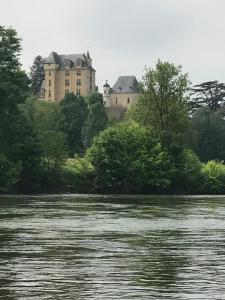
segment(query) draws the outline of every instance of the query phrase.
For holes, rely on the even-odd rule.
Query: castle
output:
[[[42,84],[40,96],[43,100],[60,102],[63,99],[66,93],[71,92],[77,95],[87,96],[88,95],[96,90],[95,81],[95,70],[92,66],[92,60],[89,53],[85,54],[81,54],[59,55],[55,52],[51,52],[49,56],[44,60],[44,64],[45,78]]]
[[[55,52],[51,52],[49,56],[44,61],[45,80],[43,80],[39,97],[42,100],[59,102],[63,99],[66,93],[71,92],[77,95],[86,96],[97,90],[95,82],[95,70],[92,66],[92,60],[89,53],[85,54],[80,54],[60,55]],[[120,76],[111,89],[110,85],[106,82],[103,87],[103,100],[106,110],[115,112],[112,114],[117,115],[126,110],[131,105],[136,102],[140,94],[139,84],[135,76]]]

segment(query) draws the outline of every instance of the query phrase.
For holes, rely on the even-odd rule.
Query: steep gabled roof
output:
[[[117,80],[112,89],[112,93],[140,93],[139,85],[137,80],[135,76],[120,76]]]
[[[82,61],[81,62],[81,66],[90,68],[90,69],[94,70],[90,64],[90,56],[89,58],[84,54],[64,54],[60,55],[55,52],[51,52],[49,56],[44,60],[44,63],[49,64],[58,64],[61,69],[64,69],[66,65],[66,62],[69,61],[71,62],[71,67],[76,67],[77,63],[78,65],[78,60]]]

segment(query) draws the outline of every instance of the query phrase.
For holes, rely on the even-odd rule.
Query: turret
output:
[[[103,86],[103,102],[105,107],[111,107],[110,91],[110,87],[106,79],[106,83]]]
[[[86,58],[87,58],[87,62],[89,66],[92,66],[92,59],[91,59],[89,51],[87,51]]]

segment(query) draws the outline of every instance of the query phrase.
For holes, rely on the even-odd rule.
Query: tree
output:
[[[71,156],[77,153],[82,153],[84,149],[82,138],[82,130],[84,125],[85,119],[86,121],[88,111],[87,110],[87,105],[84,100],[83,97],[74,95],[73,93],[67,93],[64,98],[60,103],[64,116],[63,127],[66,137],[66,141],[69,153]]]
[[[33,98],[26,100],[25,104],[20,105],[20,109],[22,112],[28,123],[35,130],[40,149],[42,156],[42,165],[44,169],[48,172],[54,171],[61,166],[63,161],[66,156],[65,135],[61,128],[63,123],[64,117],[62,113],[61,108],[57,103],[44,102],[40,101],[40,102]]]
[[[0,154],[0,192],[11,192],[16,185],[19,180],[19,178],[21,166],[19,162],[18,163],[14,163],[8,160],[4,154]]]
[[[225,122],[223,114],[219,111],[213,111],[208,107],[202,107],[196,111],[193,115],[192,120],[193,127],[197,133],[197,153],[202,161],[207,161],[212,159],[225,160]]]
[[[108,120],[103,103],[103,97],[101,93],[96,92],[94,93],[93,93],[87,97],[88,111],[88,115],[83,128],[82,132],[84,145],[86,148],[90,146],[94,137],[95,136],[106,127]]]
[[[6,28],[0,25],[0,152],[5,154],[9,160],[13,160],[14,153],[18,144],[20,144],[20,133],[18,130],[18,124],[20,121],[20,114],[17,105],[24,101],[29,92],[28,79],[25,73],[20,68],[19,57],[21,49],[20,41],[15,30],[11,28]]]
[[[189,136],[192,136],[188,114],[187,99],[188,101],[188,87],[189,83],[187,74],[182,74],[182,70],[181,66],[175,66],[174,64],[167,62],[162,62],[159,60],[156,65],[156,69],[146,69],[142,84],[142,95],[137,103],[131,107],[128,116],[140,124],[148,127],[152,127],[157,136],[159,136],[163,144],[167,146],[173,141],[183,144],[191,143]]]
[[[219,109],[225,102],[225,85],[224,83],[220,83],[217,81],[207,81],[209,82],[204,82],[198,85],[195,85],[191,90],[192,94],[192,98],[189,104],[192,110],[193,111],[194,111],[198,108],[203,107],[208,107],[210,111],[215,111]]]
[[[35,96],[38,96],[40,92],[41,86],[45,76],[44,67],[44,59],[39,55],[35,57],[33,64],[30,71],[31,90]]]
[[[160,144],[150,131],[134,122],[122,122],[124,123],[119,123],[102,131],[99,135],[95,137],[92,145],[87,152],[87,156],[95,168],[97,184],[101,189],[116,192],[137,192],[162,190],[170,185],[170,177],[173,166],[167,153],[162,148]]]
[[[202,185],[203,192],[208,193],[214,194],[219,193],[223,193],[224,195],[225,189],[225,166],[222,162],[214,161],[216,160],[211,160],[206,163],[203,163],[202,166],[201,170],[202,174],[203,175],[205,180],[203,186]]]

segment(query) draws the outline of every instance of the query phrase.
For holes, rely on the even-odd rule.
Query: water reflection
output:
[[[142,299],[224,299],[225,287],[223,283],[225,279],[225,198],[157,198],[133,197],[129,198],[103,197],[63,197],[2,198],[0,202],[0,299],[86,299]]]

